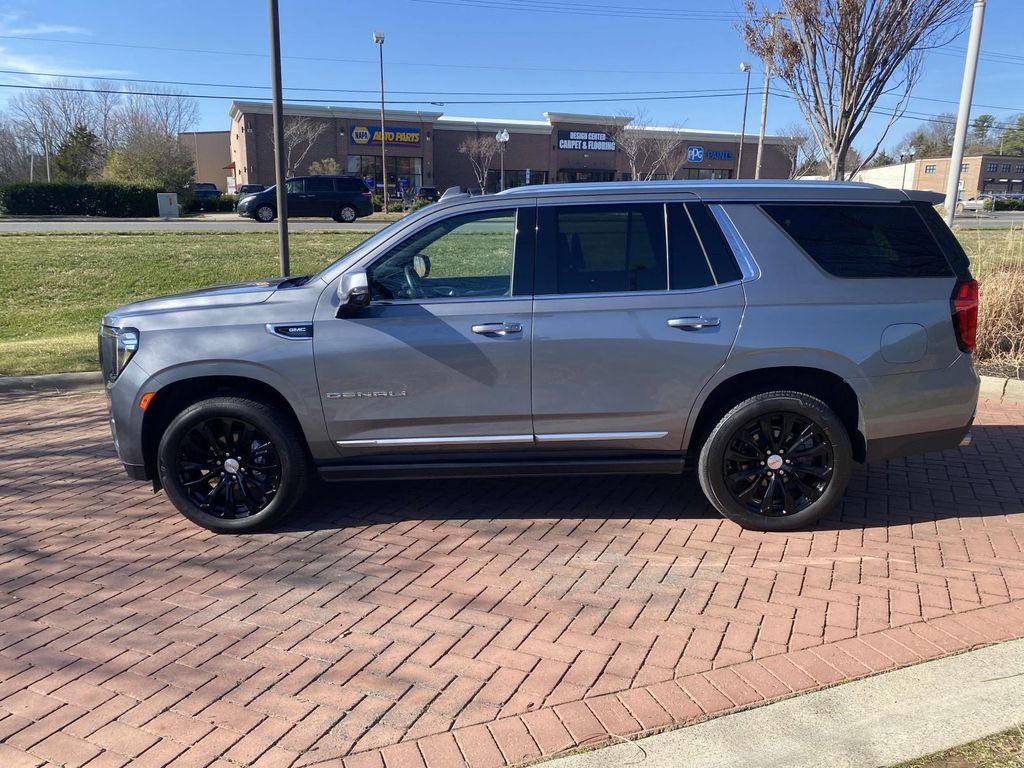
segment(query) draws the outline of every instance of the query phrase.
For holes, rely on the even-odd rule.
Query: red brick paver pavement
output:
[[[972,449],[875,466],[856,473],[842,511],[811,531],[788,535],[744,532],[710,512],[691,478],[595,478],[335,485],[319,489],[286,530],[247,537],[215,536],[186,522],[161,496],[125,478],[113,457],[101,397],[77,397],[0,403],[0,764],[301,766],[332,762],[346,768],[499,767],[688,721],[995,641],[1024,635],[1024,408],[983,406]]]

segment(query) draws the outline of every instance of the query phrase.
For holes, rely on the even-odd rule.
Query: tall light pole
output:
[[[379,46],[380,74],[380,117],[381,125],[380,129],[383,190],[382,194],[383,212],[388,213],[388,189],[386,165],[386,142],[385,109],[384,73],[383,54],[383,48],[385,37],[383,32],[373,32],[373,42]]]
[[[749,97],[751,65],[746,62],[740,62],[740,71],[746,73],[746,81],[742,121],[741,126],[741,132],[737,162],[736,175],[737,179],[741,178],[742,168],[743,149],[745,141],[745,130],[747,110]]]
[[[272,105],[275,163],[276,194],[279,242],[279,254],[281,277],[288,277],[290,269],[287,210],[287,201],[284,135],[284,125],[278,0],[269,0],[269,26],[271,55]]]
[[[503,128],[496,134],[495,138],[499,145],[500,163],[500,170],[499,191],[504,191],[505,187],[504,172],[504,153],[508,142],[510,138],[509,132]]]
[[[766,130],[766,123],[771,75],[771,68],[769,62],[765,62],[764,82],[762,100],[755,169],[755,179],[761,179],[762,161]]]
[[[945,217],[947,225],[952,226],[959,189],[959,184],[971,104],[972,100],[984,18],[985,0],[975,0],[973,9],[970,33],[953,148],[949,169],[945,203]]]
[[[912,162],[916,153],[916,147],[911,146],[901,151],[899,156],[902,166],[902,171],[901,190],[905,188],[907,165]]]

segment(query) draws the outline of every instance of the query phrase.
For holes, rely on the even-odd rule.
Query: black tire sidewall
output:
[[[187,518],[198,525],[218,533],[243,533],[258,530],[284,515],[298,502],[304,490],[307,461],[301,436],[297,434],[297,429],[273,409],[261,403],[240,398],[225,397],[201,401],[186,408],[171,421],[160,440],[157,456],[160,482],[170,501]],[[221,416],[237,418],[251,423],[265,434],[273,444],[281,463],[281,480],[275,497],[267,507],[252,516],[235,520],[221,519],[201,512],[192,502],[182,487],[173,466],[180,442],[191,428],[203,420]]]
[[[845,492],[853,467],[852,447],[848,433],[840,418],[824,402],[807,394],[787,391],[778,391],[761,394],[744,401],[728,412],[715,427],[701,449],[698,465],[698,476],[701,486],[712,505],[725,517],[748,529],[764,531],[789,531],[805,528],[834,509],[840,502]],[[831,443],[833,451],[833,475],[823,496],[796,514],[774,517],[752,513],[734,499],[726,486],[723,474],[724,454],[731,437],[740,427],[763,414],[789,412],[813,420],[822,430]]]

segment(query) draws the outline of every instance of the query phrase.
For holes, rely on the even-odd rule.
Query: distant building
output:
[[[195,166],[195,176],[194,181],[214,183],[223,192],[233,192],[234,184],[234,175],[231,167],[230,131],[194,131],[179,134],[179,142],[192,152]]]
[[[504,157],[505,187],[555,182],[615,181],[629,179],[629,165],[625,155],[608,134],[608,126],[623,122],[621,117],[547,112],[544,120],[455,117],[438,112],[387,110],[385,137],[389,184],[404,180],[408,186],[478,187],[469,158],[458,150],[465,138],[493,134],[505,128],[510,135]],[[327,126],[294,173],[306,173],[311,162],[333,157],[342,172],[381,180],[381,131],[379,111],[372,109],[285,104],[285,116],[306,116]],[[265,102],[233,102],[231,108],[230,155],[237,183],[275,183],[271,107]],[[682,161],[674,177],[684,179],[726,179],[735,177],[740,135],[736,133],[691,129],[647,128],[652,135],[676,134],[681,140]],[[761,170],[763,178],[788,178],[792,166],[784,137],[768,136]],[[742,177],[753,178],[756,160],[757,134],[745,135]],[[487,181],[488,192],[499,188],[499,158],[495,155]]]
[[[984,194],[1024,193],[1024,156],[986,155],[967,156],[962,161],[960,184],[961,198],[968,199]],[[912,162],[862,170],[855,176],[855,180],[892,188],[904,188],[945,193],[947,188],[950,157],[918,159]]]

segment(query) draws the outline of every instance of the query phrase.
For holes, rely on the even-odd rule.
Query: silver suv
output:
[[[533,186],[480,197],[454,193],[371,237],[317,275],[217,287],[125,306],[102,318],[100,349],[117,452],[129,475],[161,487],[184,516],[216,532],[246,532],[281,518],[299,502],[315,471],[326,480],[600,473],[677,473],[694,466],[705,494],[719,513],[747,528],[780,531],[805,526],[838,506],[855,463],[957,447],[968,442],[980,384],[972,363],[979,295],[964,252],[931,206],[939,196],[842,183],[656,182]]]

